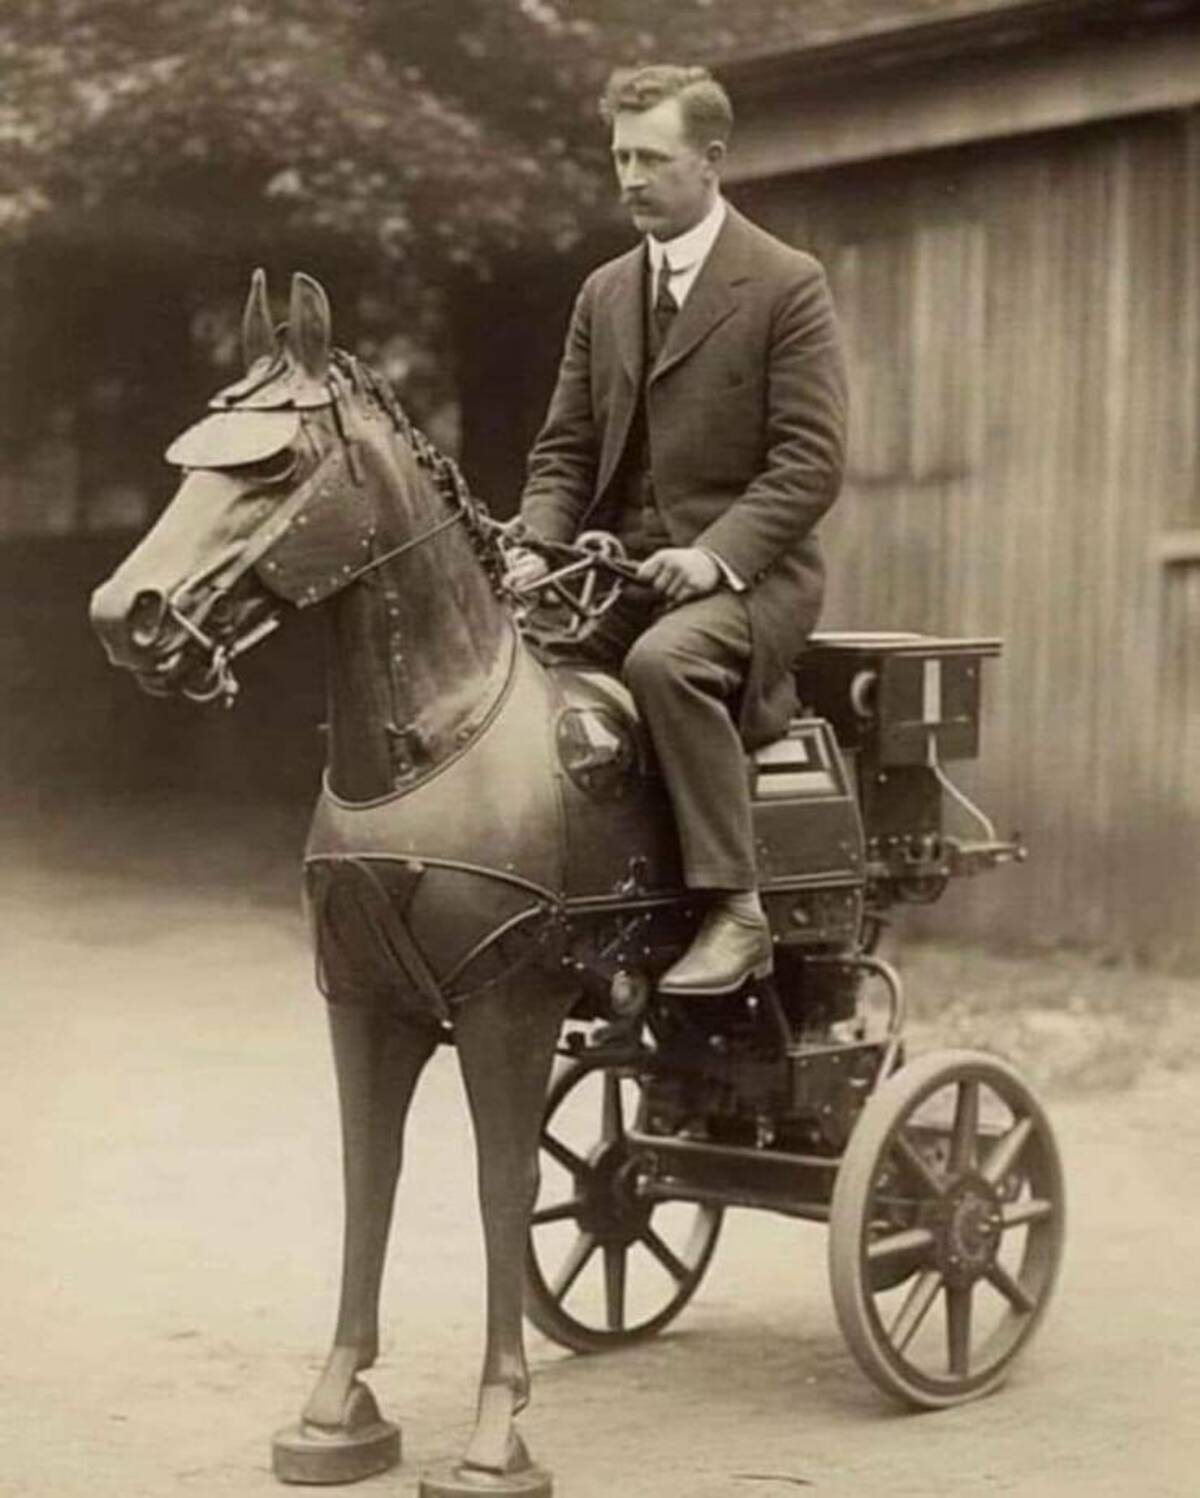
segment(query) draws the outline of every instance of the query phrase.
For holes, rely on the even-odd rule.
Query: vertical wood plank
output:
[[[937,925],[1027,941],[1072,942],[1200,960],[1200,859],[1200,569],[1164,569],[1150,560],[1154,538],[1165,525],[1200,524],[1200,127],[1196,113],[1079,130],[888,165],[887,172],[830,174],[805,189],[809,226],[819,226],[853,353],[856,444],[846,496],[829,526],[832,625],[997,633],[1006,638],[1005,660],[989,670],[982,763],[960,771],[1003,825],[1021,824],[1035,851],[1028,867],[981,883],[928,918]],[[885,207],[870,214],[874,190]]]

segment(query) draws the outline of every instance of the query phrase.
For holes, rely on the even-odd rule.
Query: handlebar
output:
[[[638,582],[637,564],[627,559],[620,539],[608,532],[596,530],[583,533],[575,543],[558,542],[518,531],[512,537],[512,546],[540,553],[549,559],[558,560],[561,564],[556,570],[515,590],[522,592],[532,591],[561,576],[572,576],[585,571],[598,569],[607,571],[626,582]]]
[[[519,525],[506,528],[506,545],[538,553],[552,565],[548,573],[524,583],[508,582],[507,588],[523,618],[540,607],[564,606],[572,617],[556,631],[575,638],[611,610],[626,585],[643,586],[635,563],[626,558],[621,541],[610,533],[598,530],[583,533],[575,543],[554,542],[527,532]],[[607,586],[601,587],[600,573],[607,574]]]

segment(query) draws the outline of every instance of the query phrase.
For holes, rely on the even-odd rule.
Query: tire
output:
[[[1007,1062],[983,1053],[954,1051],[928,1055],[896,1072],[870,1097],[852,1135],[835,1182],[830,1214],[829,1269],[835,1310],[848,1346],[863,1370],[886,1393],[911,1407],[946,1408],[985,1395],[1000,1386],[1041,1320],[1055,1286],[1066,1226],[1061,1162],[1048,1118],[1021,1075]]]

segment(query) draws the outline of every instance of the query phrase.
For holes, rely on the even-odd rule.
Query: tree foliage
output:
[[[443,288],[452,280],[485,280],[507,259],[568,251],[616,210],[596,99],[613,65],[666,54],[688,61],[756,46],[778,26],[795,28],[797,14],[826,15],[831,0],[480,0],[7,0],[0,19],[0,246],[54,240],[117,264],[177,265],[188,277],[192,341],[208,363],[228,364],[236,347],[237,305],[250,264],[346,265],[355,296],[357,347],[382,357],[389,339],[401,366],[445,390]]]
[[[820,20],[828,0],[662,0],[650,7],[641,0],[153,0],[9,0],[0,21],[0,236],[64,227],[99,234],[129,232],[236,243],[254,217],[273,228],[286,223],[368,244],[380,257],[485,267],[496,253],[538,245],[570,246],[608,206],[610,196],[594,101],[609,67],[662,51],[709,55],[752,43],[803,11]]]
[[[519,237],[535,202],[550,233],[591,194],[586,170],[537,150],[427,82],[416,49],[387,47],[388,31],[406,8],[363,0],[332,4],[304,0],[59,0],[27,0],[5,21],[0,62],[8,78],[0,124],[5,153],[0,228],[26,233],[41,221],[116,232],[154,218],[160,231],[225,239],[254,214],[341,235],[372,238],[385,256],[439,248],[454,261],[469,261]]]

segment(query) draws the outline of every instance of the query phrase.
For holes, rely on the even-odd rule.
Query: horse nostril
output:
[[[156,642],[160,635],[165,614],[165,600],[160,592],[150,590],[143,590],[137,594],[129,611],[128,622],[130,638],[138,648],[147,649]]]

